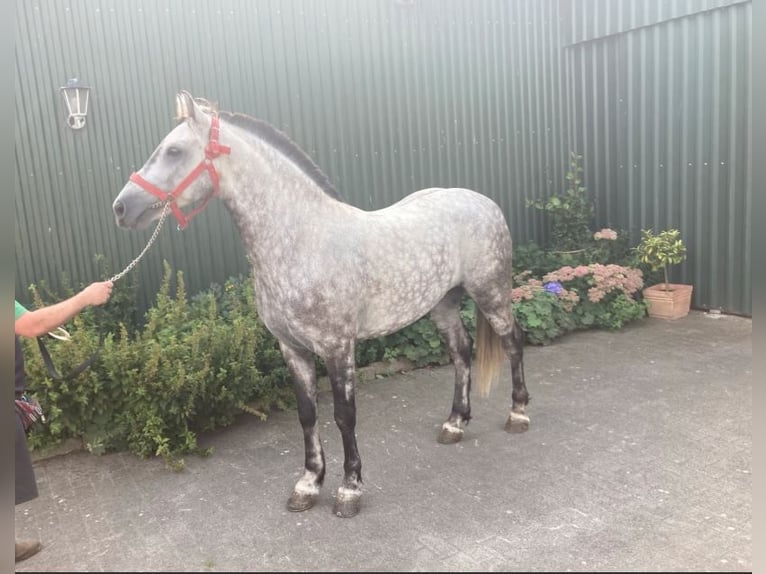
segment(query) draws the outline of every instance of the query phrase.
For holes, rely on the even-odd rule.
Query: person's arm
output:
[[[113,283],[109,281],[93,283],[67,300],[35,310],[25,312],[15,320],[15,334],[29,337],[37,337],[45,334],[61,326],[70,320],[86,307],[93,305],[101,305],[107,302],[111,294]]]

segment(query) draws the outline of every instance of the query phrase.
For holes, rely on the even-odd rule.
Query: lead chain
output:
[[[110,278],[112,282],[116,281],[123,277],[127,273],[133,269],[155,241],[164,222],[170,210],[170,202],[164,204],[164,208],[157,225],[149,241],[145,247],[137,257],[121,272]]]

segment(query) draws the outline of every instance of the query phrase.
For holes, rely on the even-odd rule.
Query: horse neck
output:
[[[331,197],[307,174],[287,156],[266,142],[234,126],[226,127],[232,129],[237,136],[232,143],[231,155],[228,159],[228,173],[221,173],[221,199],[232,215],[249,257],[254,265],[306,241],[306,228],[314,226],[316,221],[321,221],[323,225],[342,215],[347,205]]]

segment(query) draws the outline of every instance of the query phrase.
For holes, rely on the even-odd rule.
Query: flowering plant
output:
[[[517,275],[514,280],[517,287],[512,290],[513,311],[517,321],[525,332],[527,341],[534,344],[542,344],[563,334],[567,331],[574,329],[572,310],[579,297],[574,292],[570,292],[561,285],[554,282],[545,284],[532,276],[530,271],[526,271]]]
[[[643,285],[642,272],[638,269],[629,268],[613,264],[605,265],[596,263],[587,266],[581,265],[576,267],[566,266],[545,275],[542,281],[549,282],[570,282],[583,278],[579,283],[580,288],[587,287],[587,295],[589,300],[594,303],[598,303],[608,294],[613,291],[618,290],[629,296],[633,296]]]
[[[634,297],[643,285],[642,272],[638,269],[611,264],[607,265],[595,263],[589,265],[565,266],[546,274],[540,279],[534,278],[529,271],[517,274],[514,279],[517,286],[512,292],[515,314],[531,343],[543,343],[568,331],[598,327],[614,329],[621,328],[627,322],[643,317],[645,313],[645,304]]]
[[[617,232],[609,228],[605,228],[601,230],[594,233],[593,238],[596,240],[610,240],[612,241],[617,240]]]
[[[577,327],[582,328],[597,326],[611,328],[619,328],[629,321],[643,316],[645,310],[642,303],[635,300],[634,296],[643,286],[642,272],[638,269],[612,264],[606,265],[595,263],[589,265],[565,266],[544,276],[541,280],[547,285],[558,285],[566,293],[569,300],[574,303],[572,310],[576,317]]]

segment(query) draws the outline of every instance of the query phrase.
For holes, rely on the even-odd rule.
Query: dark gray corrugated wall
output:
[[[562,189],[568,147],[585,153],[588,183],[599,201],[599,224],[613,223],[632,228],[679,223],[691,246],[682,277],[695,283],[695,304],[750,313],[749,227],[738,218],[749,210],[749,114],[749,24],[749,3],[720,0],[688,0],[659,3],[622,0],[327,0],[319,2],[272,0],[17,0],[16,62],[16,292],[24,299],[27,285],[44,279],[55,287],[64,272],[76,283],[98,278],[93,254],[104,254],[115,272],[130,262],[151,234],[121,231],[113,224],[110,203],[134,169],[138,169],[173,124],[174,95],[180,88],[218,102],[221,108],[262,117],[286,132],[316,160],[351,204],[370,209],[388,205],[414,190],[433,185],[472,187],[494,198],[504,208],[516,243],[544,237],[544,224],[538,212],[524,208],[524,198],[544,197]],[[150,302],[159,284],[163,258],[185,273],[191,293],[248,269],[237,235],[222,205],[214,203],[183,232],[167,229],[138,268],[143,306]],[[58,88],[74,76],[93,87],[88,127],[76,133],[67,128]],[[673,174],[664,178],[620,174],[619,166],[655,149],[658,140],[675,150]],[[675,164],[689,154],[701,159],[719,157],[725,150],[729,166],[682,175]],[[691,66],[687,80],[652,84],[651,78],[673,78]],[[721,62],[710,69],[695,47]],[[711,176],[727,182],[725,187],[711,185]],[[643,155],[640,172],[651,173]],[[716,86],[711,96],[697,91]],[[661,100],[672,91],[674,104]],[[691,148],[676,151],[682,140]]]
[[[619,29],[576,19],[571,37],[589,39],[565,46],[570,146],[584,154],[586,183],[597,199],[599,220],[629,230],[637,242],[642,228],[680,228],[688,249],[688,260],[674,271],[675,280],[695,284],[694,305],[705,308],[717,308],[747,314],[751,314],[751,278],[750,207],[752,200],[750,129],[752,114],[750,95],[751,29],[751,2],[719,2],[675,3],[686,10],[672,12],[673,2],[665,5],[670,20],[651,17],[643,11],[622,7]],[[635,6],[637,2],[617,2],[612,9],[613,16],[624,4]],[[592,31],[599,28],[607,35],[602,37]]]
[[[77,282],[95,278],[94,253],[103,253],[115,268],[124,266],[140,251],[151,232],[131,233],[116,229],[110,211],[111,201],[132,172],[142,164],[165,133],[173,127],[174,95],[180,88],[218,102],[221,108],[262,117],[286,132],[315,159],[351,204],[370,209],[383,207],[420,188],[432,186],[468,186],[497,199],[507,215],[517,242],[541,237],[543,223],[536,213],[524,207],[524,199],[549,195],[560,188],[565,167],[564,104],[561,91],[558,5],[555,0],[506,2],[343,0],[316,2],[223,0],[212,2],[181,0],[74,0],[58,2],[18,1],[17,89],[17,294],[42,277],[54,284],[63,270]],[[145,298],[156,292],[164,258],[185,272],[191,292],[248,269],[234,228],[220,205],[214,205],[182,233],[166,229],[138,269]],[[57,89],[73,76],[93,87],[90,116],[80,133],[67,129]]]

